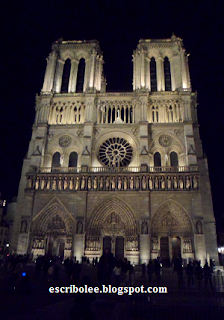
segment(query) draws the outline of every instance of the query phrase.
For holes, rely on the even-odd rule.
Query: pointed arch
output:
[[[124,226],[124,230],[125,234],[129,236],[133,236],[137,235],[138,231],[137,225],[137,221],[132,209],[126,202],[117,198],[113,198],[109,197],[106,201],[104,200],[101,204],[94,208],[90,216],[87,226],[87,233],[90,235],[100,235],[102,226],[103,226],[105,221],[107,220],[110,215],[114,213],[119,216],[121,221]]]
[[[48,229],[48,223],[55,217],[59,217],[64,225],[65,227],[65,232],[66,236],[71,236],[76,224],[76,220],[57,197],[55,197],[35,216],[32,220],[32,225],[31,230],[33,235],[38,236],[43,236],[47,233]]]
[[[83,91],[84,84],[85,68],[85,59],[83,58],[81,58],[79,62],[77,74],[77,75],[76,92],[78,93],[82,93]]]
[[[68,58],[65,62],[63,72],[62,78],[61,93],[68,93],[69,80],[70,76],[71,66],[71,60]]]
[[[153,56],[150,60],[150,75],[151,87],[151,91],[157,91],[157,76],[156,61],[154,57]]]
[[[176,236],[180,235],[189,236],[192,232],[193,228],[192,227],[192,222],[190,217],[186,210],[178,203],[172,199],[170,199],[161,204],[152,217],[151,230],[152,235],[163,235]]]

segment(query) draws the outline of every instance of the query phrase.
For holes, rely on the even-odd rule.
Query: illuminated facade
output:
[[[181,39],[173,35],[171,39],[153,40],[140,40],[133,54],[133,91],[124,93],[114,92],[106,93],[106,82],[103,75],[103,56],[97,41],[58,41],[53,44],[51,52],[47,60],[47,66],[42,90],[36,98],[36,116],[27,157],[24,161],[19,190],[11,249],[19,253],[31,253],[35,256],[46,253],[56,255],[75,256],[79,259],[84,255],[90,258],[101,256],[104,247],[109,247],[117,258],[127,257],[132,263],[146,262],[159,256],[164,260],[175,258],[180,255],[185,259],[200,259],[213,258],[217,261],[216,232],[206,158],[203,154],[199,133],[196,111],[197,104],[196,97],[191,88],[187,56]]]

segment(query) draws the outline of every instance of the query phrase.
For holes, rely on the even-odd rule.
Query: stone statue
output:
[[[56,190],[57,188],[57,181],[55,176],[53,179],[52,186],[52,190]]]
[[[165,188],[165,180],[163,176],[162,175],[161,182],[161,189],[164,190]]]
[[[136,177],[135,182],[135,189],[138,190],[140,185],[139,182],[139,177]]]
[[[81,190],[84,190],[85,188],[85,178],[86,177],[82,176],[81,185]]]
[[[91,190],[92,186],[92,182],[90,176],[88,179],[88,190]]]
[[[134,181],[132,176],[130,179],[130,189],[133,190],[134,186]]]
[[[168,176],[167,181],[167,189],[170,190],[171,190],[172,187],[171,178],[172,177]]]
[[[64,178],[64,189],[65,191],[68,187],[68,180],[67,176],[65,177]]]
[[[201,221],[197,221],[196,226],[197,234],[203,234],[202,222]]]
[[[97,177],[95,177],[93,181],[93,189],[96,190],[97,188]]]
[[[127,190],[127,177],[124,177],[123,186],[124,186],[124,190]]]
[[[191,186],[191,184],[189,176],[187,176],[186,179],[186,189],[189,190]]]
[[[198,183],[197,178],[195,175],[193,178],[193,189],[197,189],[198,187]]]
[[[173,185],[175,190],[177,190],[178,186],[177,179],[176,175],[173,180]]]
[[[148,226],[147,221],[143,221],[141,225],[141,233],[144,234],[148,234]]]
[[[36,180],[35,184],[35,188],[36,190],[39,189],[39,177],[37,177]]]
[[[182,176],[180,176],[179,181],[179,187],[182,191],[184,187],[183,180]]]
[[[72,190],[73,188],[73,179],[74,178],[70,177],[69,182],[69,189]]]
[[[111,182],[111,189],[114,190],[115,190],[115,177],[112,177]]]
[[[49,190],[51,186],[51,179],[52,178],[48,177],[46,185],[46,189]]]
[[[154,183],[156,191],[157,190],[159,189],[159,184],[158,177],[155,177]]]
[[[110,178],[108,176],[106,179],[106,190],[109,190],[110,182]]]
[[[153,188],[153,184],[152,177],[150,177],[148,182],[149,188],[149,190],[152,190]]]
[[[101,177],[100,180],[100,190],[103,190],[103,185],[104,185],[103,181],[103,177]]]
[[[142,189],[145,190],[146,188],[146,178],[147,177],[143,176],[142,181]]]
[[[31,177],[28,177],[27,182],[27,188],[30,189],[32,188],[32,181]]]
[[[79,234],[82,234],[83,232],[83,225],[82,221],[79,221],[77,225],[77,232],[75,233]]]
[[[41,184],[41,189],[43,190],[45,187],[45,179],[46,178],[42,177]]]
[[[61,190],[62,190],[62,177],[59,177],[58,184],[58,189]]]
[[[121,177],[118,177],[118,190],[121,190],[122,186],[122,184]]]
[[[76,192],[79,188],[79,177],[76,178],[75,187]],[[85,185],[85,182],[84,183]]]
[[[23,233],[27,233],[27,222],[28,221],[24,220],[21,222],[21,227],[20,232]]]

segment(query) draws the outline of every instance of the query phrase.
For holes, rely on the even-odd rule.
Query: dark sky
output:
[[[111,91],[132,91],[132,54],[140,38],[170,38],[173,32],[184,40],[185,48],[190,55],[189,60],[191,80],[193,91],[198,90],[198,113],[201,137],[208,160],[215,212],[218,228],[224,227],[223,203],[224,193],[224,105],[223,101],[224,69],[224,12],[222,8],[223,1],[161,1],[101,0],[59,1],[55,0],[1,1],[0,8],[1,40],[0,58],[0,129],[1,133],[0,146],[0,189],[4,197],[10,200],[17,192],[23,160],[28,148],[34,116],[35,94],[41,91],[46,64],[46,59],[50,51],[52,42],[63,36],[64,40],[85,40],[97,39],[104,54],[104,69],[107,79],[107,89]]]

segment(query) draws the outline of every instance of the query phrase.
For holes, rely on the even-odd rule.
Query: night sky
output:
[[[62,36],[66,40],[88,40],[97,39],[104,54],[104,71],[107,78],[107,91],[132,91],[132,54],[137,45],[140,38],[150,39],[157,38],[170,38],[173,32],[179,37],[183,39],[186,50],[190,54],[189,61],[192,89],[198,92],[198,115],[202,142],[208,161],[214,206],[218,230],[224,229],[224,207],[223,203],[224,193],[224,114],[223,89],[224,81],[223,77],[224,71],[224,12],[222,8],[223,1],[164,1],[98,0],[42,1],[2,1],[0,6],[1,41],[0,58],[0,128],[1,132],[0,147],[0,189],[5,199],[9,200],[17,194],[23,159],[28,149],[28,144],[31,137],[31,129],[34,119],[35,94],[40,92],[43,82],[46,65],[46,59],[51,49],[51,44]]]

